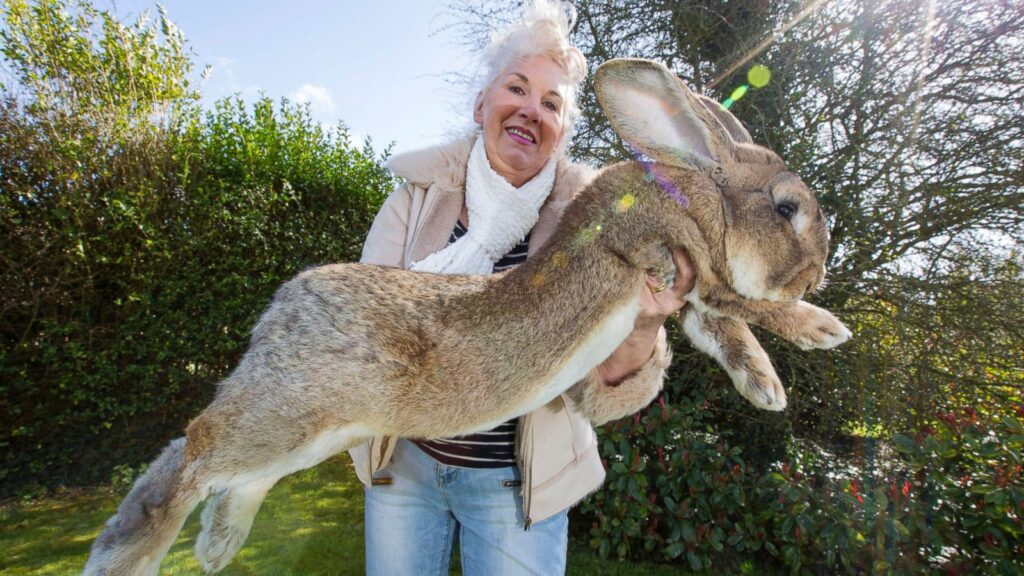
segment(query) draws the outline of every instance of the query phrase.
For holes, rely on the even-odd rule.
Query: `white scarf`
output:
[[[487,159],[483,135],[477,137],[471,152],[467,166],[465,193],[470,225],[466,234],[443,249],[411,265],[411,270],[447,274],[491,274],[495,263],[517,245],[534,226],[539,216],[539,209],[553,188],[556,164],[555,158],[551,158],[537,175],[517,189],[494,171]]]

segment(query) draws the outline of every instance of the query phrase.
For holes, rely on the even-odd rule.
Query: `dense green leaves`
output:
[[[1015,416],[985,417],[975,410],[931,415],[930,425],[914,436],[896,435],[891,444],[881,443],[874,450],[890,453],[885,459],[872,456],[857,464],[833,457],[814,445],[796,442],[784,447],[787,457],[763,470],[749,464],[738,448],[724,438],[716,405],[722,401],[720,383],[701,381],[690,385],[674,376],[658,401],[636,417],[607,426],[599,434],[602,455],[610,465],[606,485],[575,510],[575,525],[590,528],[586,535],[600,555],[634,559],[660,557],[694,569],[737,574],[744,562],[798,574],[976,574],[1017,574],[1024,570],[1024,471],[1019,457],[1024,449],[1024,407]]]
[[[370,221],[393,182],[372,149],[353,149],[343,127],[326,128],[314,123],[302,106],[263,99],[250,106],[230,98],[206,113],[195,106],[187,79],[191,67],[182,37],[162,15],[158,24],[124,25],[85,4],[43,0],[34,4],[8,2],[2,24],[4,61],[18,73],[18,85],[4,87],[0,102],[0,275],[2,281],[0,335],[0,494],[8,494],[34,482],[49,485],[103,480],[116,465],[147,460],[213,396],[214,384],[230,370],[245,347],[250,327],[280,282],[309,265],[356,259]]]

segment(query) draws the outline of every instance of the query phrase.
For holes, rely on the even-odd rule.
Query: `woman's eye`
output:
[[[557,105],[553,102],[549,101],[545,101],[543,104],[547,109],[553,112],[557,112],[559,110],[558,109]]]
[[[517,85],[512,85],[514,86],[510,86],[509,90],[513,93],[517,95],[525,95],[525,90],[521,87]]]

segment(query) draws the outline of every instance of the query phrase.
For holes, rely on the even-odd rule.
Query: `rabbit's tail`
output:
[[[139,478],[93,545],[84,572],[86,576],[129,576],[158,575],[161,560],[171,546],[190,512],[205,495],[192,474],[186,474],[185,454],[186,438],[179,438],[172,441],[149,467],[145,474]]]
[[[277,480],[274,478],[223,489],[212,496],[205,505],[201,517],[202,528],[195,545],[195,554],[204,571],[211,573],[221,570],[233,557],[245,542],[257,513],[267,493]]]

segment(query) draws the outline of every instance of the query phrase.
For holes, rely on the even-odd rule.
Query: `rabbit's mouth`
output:
[[[824,276],[822,267],[817,265],[812,264],[807,266],[797,274],[783,287],[782,292],[785,297],[795,300],[801,299],[807,294],[813,292],[818,289],[823,280]]]

